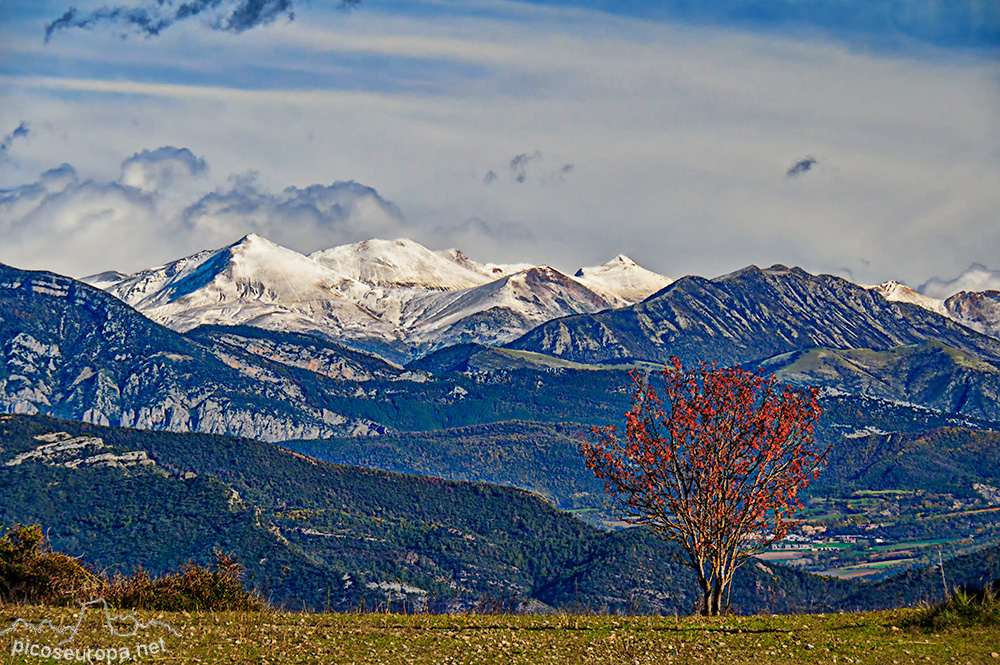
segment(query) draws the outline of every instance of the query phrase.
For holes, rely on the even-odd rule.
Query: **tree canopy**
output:
[[[624,521],[651,527],[656,534],[679,545],[679,561],[693,568],[703,593],[702,613],[710,615],[720,613],[723,596],[739,564],[786,536],[796,510],[802,509],[798,494],[817,476],[828,451],[818,447],[813,432],[820,412],[817,389],[799,390],[778,386],[774,377],[736,367],[719,368],[702,363],[687,369],[674,357],[655,383],[648,376],[633,372],[635,389],[622,436],[616,426],[595,427],[580,446],[588,466],[605,485]]]

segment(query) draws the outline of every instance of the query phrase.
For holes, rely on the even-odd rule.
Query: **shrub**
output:
[[[266,604],[257,592],[246,589],[244,568],[234,557],[217,551],[212,566],[206,567],[190,561],[183,565],[178,572],[158,577],[152,577],[141,568],[129,576],[115,575],[107,585],[107,601],[123,608],[138,608],[161,611],[211,611],[222,610],[247,611],[263,609]]]
[[[938,630],[956,627],[979,626],[1000,626],[1000,579],[982,588],[959,588],[947,600],[927,608],[914,618],[913,624],[927,630]]]
[[[117,574],[109,579],[94,572],[90,566],[69,555],[55,551],[39,525],[27,526],[16,523],[0,539],[0,603],[63,605],[103,597],[112,605],[124,609],[144,609],[158,611],[210,611],[225,610],[244,611],[265,609],[266,604],[258,593],[246,587],[244,568],[233,556],[217,551],[212,565],[206,567],[190,561],[182,565],[178,572],[154,577],[141,568],[130,575]]]
[[[28,525],[16,524],[0,537],[0,603],[66,605],[83,596],[100,595],[104,582],[90,567],[73,557],[54,550],[39,525]]]

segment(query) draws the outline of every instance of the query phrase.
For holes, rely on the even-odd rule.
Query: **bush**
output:
[[[55,551],[39,525],[27,526],[16,523],[0,539],[0,603],[55,605],[64,605],[103,597],[111,605],[124,609],[142,609],[158,611],[213,611],[224,610],[245,611],[265,609],[266,604],[258,593],[246,588],[243,566],[233,556],[217,551],[212,565],[208,567],[189,561],[175,573],[155,577],[140,568],[131,575],[116,574],[110,579],[95,573],[91,567],[75,558]]]
[[[913,624],[930,631],[956,627],[979,626],[1000,626],[1000,579],[982,588],[959,588],[946,600],[923,611],[914,618]]]
[[[233,557],[217,551],[212,567],[205,567],[189,561],[176,573],[153,578],[141,568],[129,576],[116,575],[107,585],[106,597],[109,602],[123,608],[138,608],[161,611],[213,611],[220,610],[249,611],[263,609],[266,605],[259,594],[246,588],[244,570],[241,564]]]
[[[100,595],[104,582],[90,567],[71,556],[54,551],[40,526],[15,524],[0,539],[0,603],[61,605],[70,604],[82,596],[89,599]]]

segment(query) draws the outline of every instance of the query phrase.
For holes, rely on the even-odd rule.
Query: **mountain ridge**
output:
[[[364,350],[383,354],[397,362],[470,338],[493,344],[510,342],[543,321],[573,313],[597,311],[636,302],[670,281],[618,256],[603,266],[580,269],[580,280],[547,266],[478,264],[457,250],[434,252],[409,239],[369,240],[302,255],[253,234],[219,250],[203,252],[111,282],[112,272],[91,276],[93,281],[154,320],[183,333],[202,324],[251,325],[276,330],[290,330],[319,335]]]
[[[764,269],[751,266],[711,280],[694,276],[680,278],[646,300],[630,307],[554,320],[539,326],[507,347],[551,355],[578,362],[666,361],[673,355],[688,363],[702,360],[733,364],[757,361],[799,349],[813,347],[885,349],[934,337],[951,346],[995,362],[1000,361],[1000,341],[977,332],[913,304],[891,302],[878,293],[833,275],[813,275],[801,269],[777,265]]]

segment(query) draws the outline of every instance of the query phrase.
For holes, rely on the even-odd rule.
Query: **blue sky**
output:
[[[458,246],[477,260],[546,262],[566,271],[602,262],[621,252],[666,275],[719,275],[746,265],[794,264],[871,283],[896,278],[914,285],[947,283],[975,264],[984,285],[1000,284],[1000,4],[992,0],[843,0],[607,2],[363,1],[352,8],[320,0],[202,0],[206,11],[175,21],[179,3],[5,0],[0,18],[0,261],[21,267],[50,269],[78,276],[107,269],[134,271],[256,232],[303,252],[370,237],[409,236],[436,249]]]

